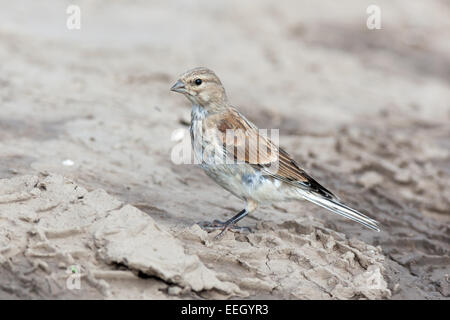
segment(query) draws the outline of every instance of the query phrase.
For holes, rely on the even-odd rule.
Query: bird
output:
[[[222,230],[215,238],[220,239],[227,230],[233,230],[251,229],[244,227],[238,227],[236,223],[255,211],[260,205],[266,205],[281,201],[302,200],[307,200],[332,212],[357,222],[370,229],[380,231],[378,222],[343,203],[340,198],[324,187],[310,175],[282,148],[275,143],[260,129],[243,115],[229,101],[223,85],[218,76],[210,69],[203,67],[197,67],[183,73],[170,90],[184,95],[192,104],[190,131],[192,148],[198,164],[209,177],[226,190],[245,202],[245,207],[231,218],[225,221],[215,220],[211,222],[199,222],[200,226],[207,231],[216,230]]]

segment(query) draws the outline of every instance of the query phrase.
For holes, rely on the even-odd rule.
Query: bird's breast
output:
[[[206,119],[207,119],[208,113],[202,106],[194,105],[191,114],[191,123],[190,130],[192,147],[197,161],[201,164],[207,164],[211,166],[225,163],[226,160],[222,142],[220,137],[214,127],[208,127]]]

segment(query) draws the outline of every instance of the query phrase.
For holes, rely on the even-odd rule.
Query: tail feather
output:
[[[354,209],[347,206],[335,198],[326,198],[320,195],[309,192],[302,192],[302,196],[307,200],[314,203],[335,213],[357,222],[371,229],[379,232],[380,230],[377,221],[368,217]]]

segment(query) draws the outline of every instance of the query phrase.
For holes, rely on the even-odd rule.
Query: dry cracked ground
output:
[[[160,299],[246,298],[291,299],[448,299],[450,294],[450,39],[449,2],[436,0],[418,3],[403,1],[376,1],[382,11],[382,30],[368,30],[365,25],[367,1],[288,1],[281,5],[263,0],[252,6],[235,1],[217,3],[204,1],[159,3],[144,1],[1,1],[0,17],[0,261],[0,298],[5,299],[100,299],[135,298]],[[194,224],[201,220],[225,219],[241,209],[244,203],[221,190],[195,166],[172,163],[171,152],[187,136],[190,108],[186,100],[168,91],[179,74],[200,64],[216,71],[227,88],[229,98],[247,117],[263,128],[280,128],[280,142],[310,173],[352,206],[381,221],[382,232],[372,232],[305,202],[288,202],[262,208],[240,223],[253,229],[251,233],[228,233],[220,242]],[[66,27],[66,7],[73,2],[81,6],[82,30],[69,31]]]

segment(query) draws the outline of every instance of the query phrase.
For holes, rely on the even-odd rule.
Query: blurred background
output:
[[[188,165],[175,165],[170,160],[170,151],[177,142],[170,139],[174,130],[189,127],[190,107],[186,99],[168,91],[179,75],[191,67],[204,66],[214,70],[221,79],[232,103],[261,128],[279,128],[281,144],[315,177],[352,205],[380,221],[384,231],[376,234],[357,225],[334,217],[313,205],[292,203],[261,209],[249,225],[262,221],[279,221],[304,215],[317,217],[326,226],[382,248],[386,258],[386,277],[394,298],[447,298],[449,294],[450,140],[450,2],[445,0],[421,1],[392,0],[300,1],[122,1],[0,0],[0,178],[43,172],[63,174],[90,189],[102,188],[122,201],[132,204],[149,214],[160,224],[174,230],[185,228],[200,220],[222,219],[225,211],[229,215],[240,210],[243,203],[224,193],[198,169]],[[381,11],[381,29],[370,30],[366,25],[369,5],[377,5]],[[80,29],[68,29],[68,5],[80,7]]]

